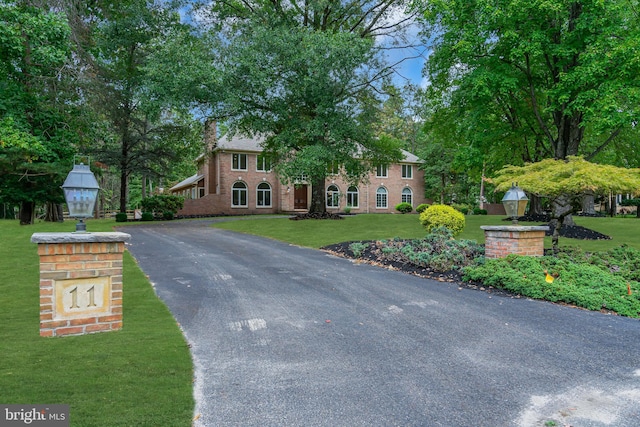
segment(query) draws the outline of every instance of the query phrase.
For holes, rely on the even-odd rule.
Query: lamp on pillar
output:
[[[69,216],[79,220],[76,226],[76,233],[86,233],[86,224],[82,220],[92,216],[96,201],[99,188],[96,178],[87,165],[81,164],[74,164],[73,170],[69,173],[62,187],[67,205],[69,210]]]
[[[502,200],[502,203],[505,209],[507,216],[512,218],[512,224],[518,224],[518,217],[523,216],[528,202],[529,200],[524,191],[515,184],[512,183],[511,187],[505,194]]]

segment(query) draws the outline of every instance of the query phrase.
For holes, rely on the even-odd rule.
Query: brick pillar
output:
[[[523,226],[511,225],[509,226],[481,226],[485,233],[485,258],[503,258],[510,254],[515,254],[529,256],[544,256],[544,236],[549,227],[545,226]]]
[[[34,233],[30,242],[38,244],[38,252],[40,259],[40,335],[46,337],[70,335],[77,335],[122,329],[123,320],[122,304],[123,296],[123,280],[122,275],[124,242],[130,239],[130,234],[115,232],[111,233]]]

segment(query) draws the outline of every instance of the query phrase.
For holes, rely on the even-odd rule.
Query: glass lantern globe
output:
[[[512,184],[511,188],[506,192],[502,200],[505,211],[508,217],[512,218],[513,224],[517,224],[518,217],[523,216],[525,212],[526,207],[529,200],[524,191],[515,184]]]
[[[92,216],[95,206],[99,189],[98,182],[88,165],[81,164],[75,164],[73,169],[68,175],[62,187],[69,212],[70,217],[80,219],[76,226],[76,232],[86,232],[86,225],[82,220]]]

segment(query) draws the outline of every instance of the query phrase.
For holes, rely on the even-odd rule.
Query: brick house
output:
[[[170,193],[185,196],[184,208],[177,214],[188,216],[219,214],[233,215],[307,212],[311,201],[311,186],[303,177],[294,184],[283,184],[262,155],[259,138],[249,138],[237,135],[232,138],[223,137],[209,142],[209,155],[201,155],[198,159],[198,173],[182,181],[170,188]],[[338,175],[329,175],[325,183],[326,204],[328,212],[342,212],[348,204],[352,213],[393,213],[396,205],[405,201],[415,206],[427,202],[424,196],[424,172],[420,170],[421,160],[411,153],[403,151],[404,157],[402,163],[380,166],[370,174],[369,179],[355,186],[347,183]]]

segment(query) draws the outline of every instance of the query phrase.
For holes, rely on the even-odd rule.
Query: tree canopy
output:
[[[585,193],[600,194],[612,194],[625,193],[638,194],[640,190],[640,168],[633,169],[592,163],[579,156],[569,156],[566,160],[556,159],[546,159],[539,162],[518,166],[509,165],[499,171],[493,181],[499,191],[506,191],[514,182],[526,192],[555,200],[568,197],[568,204],[570,208],[553,218],[557,223],[554,230],[553,244],[556,248],[559,231],[566,216],[578,210],[580,206],[579,200]]]
[[[377,163],[389,163],[400,158],[400,149],[391,138],[374,138],[371,125],[380,101],[377,96],[383,80],[393,72],[385,63],[377,37],[389,37],[399,34],[411,15],[396,15],[405,8],[403,2],[394,0],[347,2],[332,0],[308,0],[303,3],[250,1],[239,3],[214,2],[199,9],[209,21],[219,58],[216,66],[219,78],[218,87],[211,99],[213,117],[226,119],[232,131],[265,135],[264,151],[271,157],[275,168],[285,180],[296,181],[303,177],[313,185],[311,211],[324,211],[324,179],[330,166],[341,165],[348,176],[356,180]]]
[[[636,76],[640,74],[640,22],[635,3],[625,1],[525,0],[451,0],[424,1],[425,36],[432,42],[433,50],[425,70],[431,84],[430,94],[436,107],[455,109],[458,123],[447,120],[439,124],[459,126],[467,142],[482,148],[485,154],[495,154],[497,150],[519,155],[515,162],[537,161],[547,157],[563,159],[571,155],[582,154],[590,158],[604,148],[624,130],[631,130],[640,113],[640,82]]]

